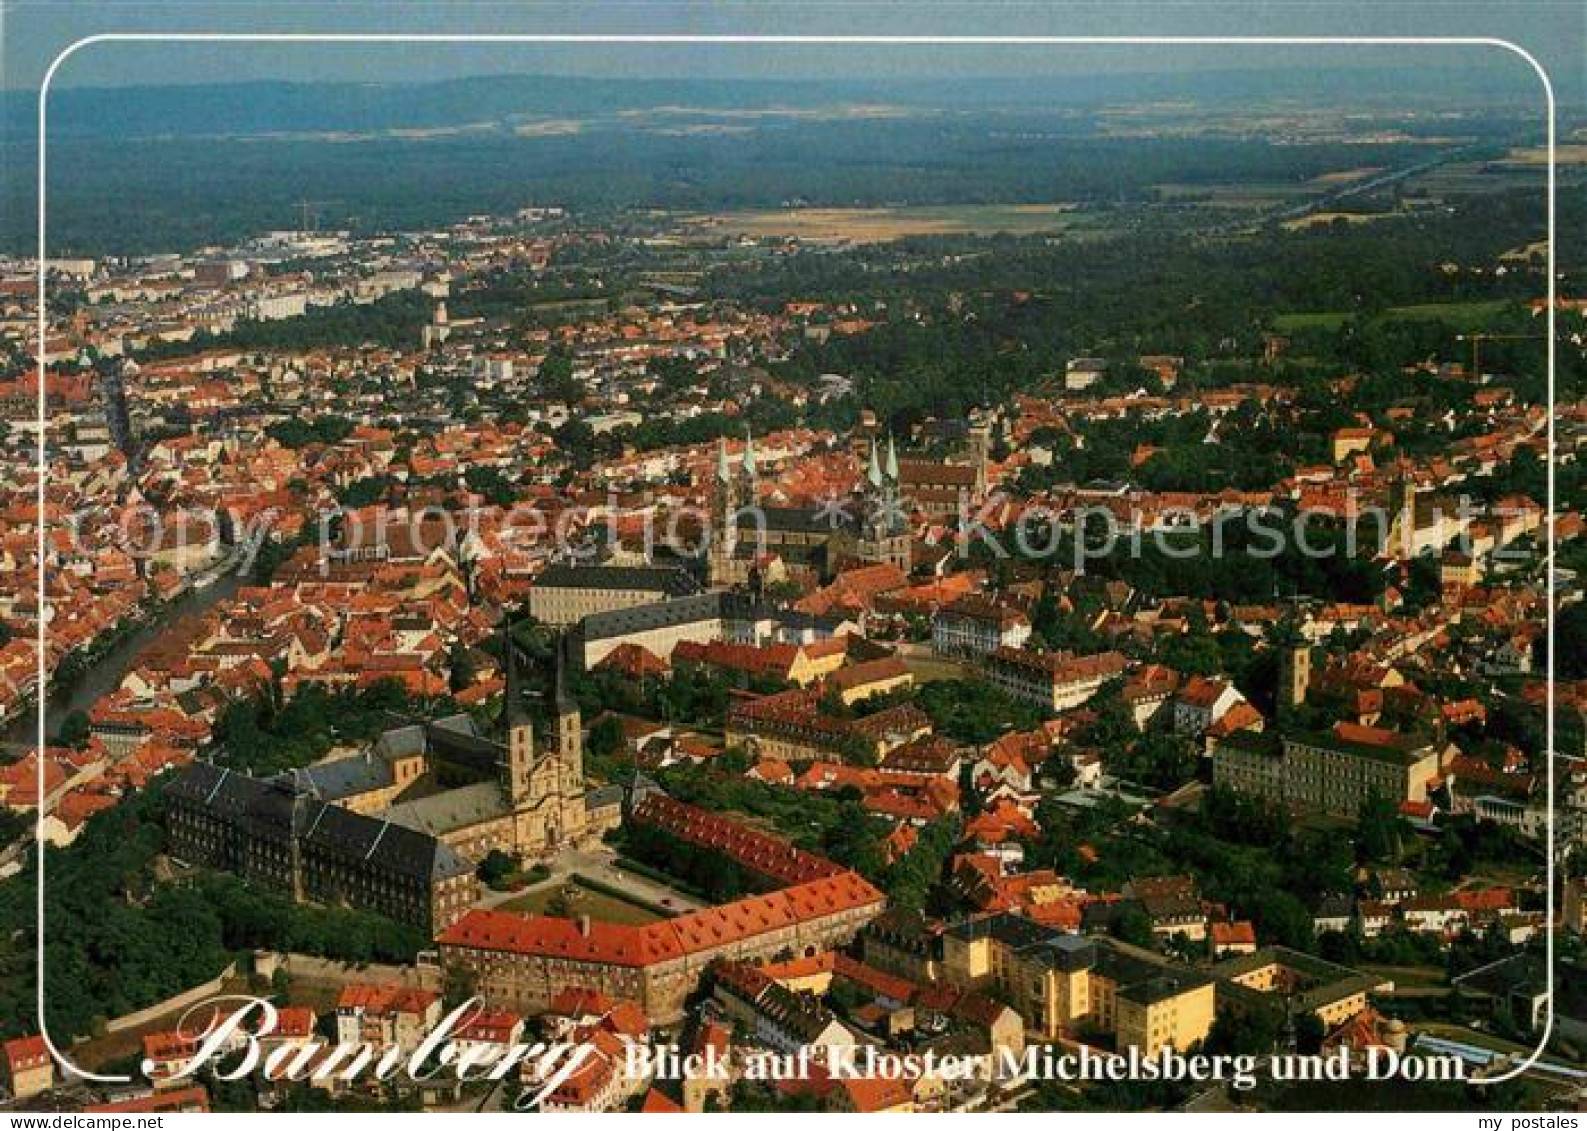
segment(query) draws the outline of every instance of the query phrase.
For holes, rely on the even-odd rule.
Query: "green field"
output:
[[[1040,204],[910,206],[870,208],[804,208],[718,213],[684,218],[702,233],[727,234],[767,238],[796,238],[811,242],[882,243],[911,236],[958,234],[989,235],[1001,232],[1020,235],[1061,232],[1075,225],[1074,204]]]
[[[969,678],[971,674],[970,669],[959,661],[942,657],[926,655],[909,655],[904,657],[906,666],[918,681],[922,683],[944,680],[953,680]]]
[[[1288,313],[1275,316],[1273,321],[1275,329],[1282,331],[1321,330],[1336,330],[1355,316],[1342,312],[1306,312],[1304,313]]]
[[[1477,328],[1485,325],[1510,305],[1509,300],[1490,300],[1484,301],[1418,304],[1389,308],[1384,317],[1402,321],[1442,321],[1460,329]],[[1274,328],[1281,331],[1337,329],[1358,316],[1345,312],[1293,312],[1274,316]]]
[[[1302,183],[1253,181],[1244,183],[1161,183],[1153,186],[1163,201],[1171,203],[1200,203],[1213,207],[1244,210],[1262,210],[1285,205],[1316,190],[1315,186]]]
[[[549,884],[500,905],[500,910],[528,914],[546,914],[559,897],[566,896],[566,912],[575,915],[588,915],[592,920],[631,925],[641,925],[657,921],[664,916],[639,903],[630,901],[588,885],[576,876],[564,884]]]

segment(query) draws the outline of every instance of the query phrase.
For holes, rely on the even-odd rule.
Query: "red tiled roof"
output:
[[[619,1001],[605,1016],[604,1025],[613,1032],[619,1035],[637,1038],[643,1037],[649,1030],[649,1020],[641,1008],[635,1003],[628,1001]]]
[[[636,679],[648,675],[666,675],[670,669],[668,663],[640,645],[632,642],[624,642],[616,647],[594,667],[600,671],[617,671]]]
[[[569,987],[559,992],[552,1000],[548,1007],[548,1012],[553,1015],[573,1018],[582,1017],[603,1017],[613,1009],[613,1002],[609,998],[595,990],[578,987]]]
[[[1183,686],[1179,693],[1179,699],[1183,702],[1199,707],[1210,709],[1221,695],[1227,690],[1228,685],[1222,681],[1199,676],[1192,676]]]
[[[764,833],[706,810],[676,800],[661,794],[651,794],[634,808],[633,819],[651,825],[687,842],[725,855],[747,868],[778,882],[791,884],[840,873],[842,869],[831,861],[795,848],[782,838]]]
[[[39,1068],[51,1060],[47,1044],[41,1034],[13,1039],[5,1042],[4,1049],[9,1068],[13,1078],[16,1073]]]
[[[642,968],[683,954],[674,933],[645,927],[605,922],[585,922],[540,915],[518,915],[501,912],[473,910],[444,931],[437,941],[446,945],[556,957],[565,960]]]
[[[889,656],[878,659],[850,665],[840,669],[828,677],[828,683],[842,690],[850,690],[870,684],[900,679],[909,676],[909,670],[901,658]]]
[[[1237,921],[1228,923],[1218,922],[1211,925],[1212,940],[1215,946],[1255,945],[1256,937],[1253,924],[1248,921]]]
[[[1384,728],[1363,725],[1344,721],[1334,724],[1333,731],[1339,739],[1360,744],[1395,749],[1405,749],[1414,744],[1412,739],[1402,733]]]
[[[1514,906],[1513,893],[1505,887],[1485,890],[1464,890],[1453,893],[1457,904],[1463,909],[1469,911],[1486,910],[1491,911],[1506,910]]]
[[[312,1035],[316,1019],[315,1011],[306,1007],[280,1007],[277,1011],[275,1023],[270,1029],[260,1028],[259,1036],[281,1039],[294,1039],[305,1038]]]
[[[841,1085],[848,1095],[850,1105],[856,1113],[867,1113],[882,1112],[909,1104],[912,1100],[912,1093],[907,1081],[890,1077],[849,1077],[842,1080]]]
[[[785,679],[801,653],[798,646],[787,644],[759,646],[721,641],[699,642],[685,640],[678,643],[673,649],[672,658],[673,663],[688,662]]]
[[[210,1108],[207,1090],[201,1085],[181,1089],[164,1091],[130,1099],[86,1106],[82,1110],[87,1113],[100,1113],[119,1112],[140,1113],[190,1111],[208,1112]]]
[[[686,1109],[653,1086],[647,1093],[640,1109],[640,1113],[665,1114],[681,1114]]]
[[[841,872],[836,875],[643,926],[578,921],[535,915],[526,916],[474,909],[438,936],[441,945],[561,958],[565,960],[639,968],[723,946],[795,924],[881,902],[884,896],[855,872]]]
[[[344,987],[337,1001],[337,1009],[358,1009],[370,1014],[406,1013],[421,1014],[440,998],[434,991],[408,987],[385,985],[353,984]]]
[[[795,779],[792,769],[784,762],[778,759],[763,759],[751,768],[756,777],[765,782],[777,784],[791,784]]]
[[[197,1049],[197,1037],[174,1031],[164,1031],[145,1034],[142,1039],[143,1057],[152,1062],[158,1062],[174,1060],[187,1060]]]
[[[486,1043],[506,1044],[513,1040],[515,1030],[520,1026],[522,1019],[515,1014],[508,1012],[487,1010],[475,1014],[459,1027],[456,1035],[463,1040]]]

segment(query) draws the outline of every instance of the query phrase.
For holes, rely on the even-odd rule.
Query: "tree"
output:
[[[939,730],[947,737],[966,743],[985,744],[1012,730],[1026,730],[1035,728],[1043,718],[1040,711],[1031,705],[1012,699],[985,682],[969,680],[941,680],[928,683],[916,689],[916,702],[931,717]]]
[[[1250,909],[1258,933],[1264,938],[1296,950],[1311,952],[1315,945],[1315,923],[1310,911],[1291,893],[1278,889],[1259,891]]]
[[[1577,601],[1566,606],[1557,613],[1555,628],[1557,655],[1555,669],[1557,678],[1572,679],[1587,678],[1587,602]],[[1546,637],[1539,636],[1540,643],[1546,643]]]
[[[839,863],[863,874],[874,875],[880,870],[882,858],[881,839],[877,829],[877,823],[859,802],[851,801],[842,803],[838,818],[827,830],[823,840],[825,853]]]
[[[477,874],[481,881],[489,886],[494,887],[518,870],[518,863],[513,857],[499,849],[492,849],[479,864]]]
[[[546,397],[554,401],[575,402],[584,397],[585,387],[575,378],[571,356],[564,348],[556,347],[549,351],[540,364],[537,376]]]
[[[883,885],[892,906],[915,911],[924,910],[929,894],[941,879],[944,867],[958,839],[958,823],[950,818],[941,818],[923,827],[911,849],[889,867],[883,877]]]
[[[786,1090],[766,1081],[742,1079],[733,1084],[731,1109],[736,1112],[751,1112],[768,1113],[772,1112],[811,1113],[824,1110],[824,1104],[819,1092],[812,1087],[802,1087]]]
[[[1050,649],[1061,647],[1062,615],[1056,596],[1051,586],[1046,586],[1033,607],[1031,616],[1033,633]]]
[[[1114,918],[1111,928],[1112,935],[1121,941],[1145,948],[1155,948],[1155,939],[1151,919],[1143,909],[1136,905],[1128,904]]]
[[[467,468],[464,473],[465,482],[470,490],[483,496],[488,504],[501,507],[510,507],[516,502],[518,495],[517,489],[498,467],[475,465]]]
[[[1377,863],[1397,861],[1402,853],[1406,823],[1392,802],[1374,794],[1361,805],[1358,816],[1356,835],[1357,849],[1363,863]]]
[[[454,693],[461,692],[473,684],[477,674],[474,662],[467,648],[460,642],[454,644],[448,653],[449,689]]]
[[[334,445],[350,435],[354,427],[353,422],[339,416],[325,415],[308,422],[296,417],[269,425],[265,432],[286,448],[297,449],[313,444]]]
[[[63,719],[57,738],[62,745],[80,749],[87,745],[91,732],[91,721],[87,713],[81,710],[73,710]]]
[[[1277,1010],[1258,1006],[1247,1010],[1220,1010],[1216,1015],[1204,1044],[1204,1050],[1210,1054],[1263,1056],[1271,1053],[1278,1045],[1282,1031],[1282,1019]]]
[[[598,758],[606,758],[618,752],[624,744],[624,733],[620,720],[609,713],[591,727],[586,744],[586,752]]]
[[[476,993],[477,983],[473,971],[465,965],[450,962],[444,969],[442,994],[447,1007],[451,1009],[473,998]]]
[[[1297,1015],[1294,1020],[1294,1027],[1296,1042],[1296,1051],[1303,1055],[1313,1055],[1321,1051],[1322,1043],[1326,1036],[1326,1030],[1322,1021],[1315,1012],[1308,1010]]]
[[[544,915],[560,918],[567,918],[573,916],[575,909],[575,898],[577,889],[571,883],[560,886],[548,900],[545,906]]]

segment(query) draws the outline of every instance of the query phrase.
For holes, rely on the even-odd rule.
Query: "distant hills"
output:
[[[51,93],[51,127],[55,136],[116,139],[429,129],[487,122],[505,125],[526,117],[597,115],[670,106],[729,111],[881,102],[917,108],[1050,110],[1166,100],[1191,100],[1213,106],[1237,105],[1259,99],[1297,99],[1308,103],[1370,106],[1421,101],[1444,108],[1494,107],[1498,102],[1537,105],[1536,81],[1517,62],[1516,68],[1352,68],[1343,56],[1339,68],[1119,73],[1024,78],[988,77],[939,82],[910,79],[835,81],[754,80],[606,79],[536,75],[501,75],[414,84],[248,82],[235,84],[105,88],[67,87]],[[36,134],[36,97],[30,92],[0,91],[0,136],[18,141]]]

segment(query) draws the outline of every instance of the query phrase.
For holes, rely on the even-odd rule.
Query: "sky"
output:
[[[1501,37],[1528,49],[1548,68],[1563,103],[1587,103],[1587,3],[1545,0],[1343,3],[1293,0],[1211,3],[1200,0],[1095,3],[953,2],[922,0],[691,3],[678,0],[587,0],[583,3],[395,0],[306,3],[198,0],[0,0],[0,87],[35,91],[56,52],[83,36],[110,31],[562,33],[1024,35],[1425,35]],[[517,73],[653,77],[957,77],[1261,68],[1437,65],[1526,71],[1524,62],[1499,50],[1385,49],[942,47],[938,48],[711,46],[380,45],[136,44],[91,44],[63,65],[55,81],[59,86],[113,86],[277,80],[297,81],[420,82],[486,74]]]

